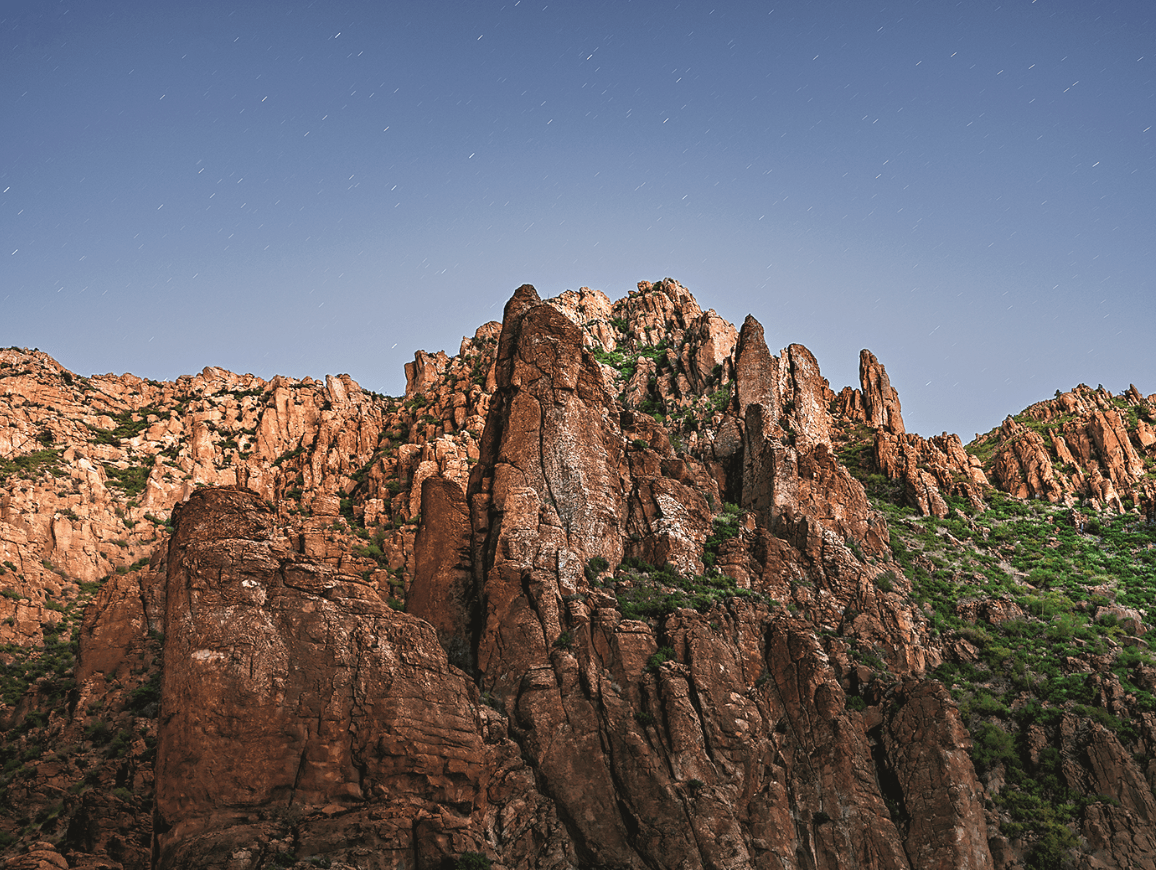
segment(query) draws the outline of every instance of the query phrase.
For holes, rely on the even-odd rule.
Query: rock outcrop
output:
[[[168,563],[165,657],[156,793],[157,867],[258,867],[292,852],[368,868],[435,867],[449,857],[482,847],[481,834],[506,807],[487,790],[501,776],[514,777],[522,763],[494,738],[493,714],[480,703],[477,689],[462,671],[450,665],[429,623],[391,609],[371,585],[294,552],[276,527],[274,511],[252,490],[221,488],[197,491],[177,512]],[[537,826],[557,824],[546,805],[523,820],[523,831],[502,844],[512,854],[533,852],[523,838],[545,835]]]
[[[481,713],[478,690],[446,657],[427,622],[391,612],[369,586],[293,553],[273,527],[274,512],[251,491],[199,490],[177,513],[169,557],[163,709],[158,762],[159,864],[165,866],[258,865],[291,842],[299,854],[380,867],[433,866],[443,857],[478,847],[514,866],[610,865],[835,866],[909,867],[908,850],[936,855],[945,867],[988,867],[977,784],[960,793],[962,731],[928,734],[923,717],[954,722],[950,703],[906,715],[906,694],[889,698],[898,739],[874,759],[863,714],[846,712],[842,688],[807,623],[766,604],[732,604],[702,614],[678,609],[657,625],[623,619],[612,598],[590,581],[582,567],[593,558],[621,560],[607,545],[620,541],[629,493],[618,474],[625,439],[611,419],[610,397],[576,327],[524,286],[509,303],[498,351],[497,390],[469,491],[475,588],[481,600],[477,664],[482,689],[500,710]],[[889,814],[878,781],[880,764],[906,801],[936,804],[929,819],[902,833]],[[484,798],[482,784],[525,758],[535,774],[500,812]],[[489,812],[519,831],[536,830],[540,855],[526,855],[487,820]],[[911,762],[912,742],[939,761]],[[486,737],[504,734],[505,751],[487,750]],[[662,638],[671,646],[669,660],[654,664]],[[344,833],[339,843],[325,837],[337,818]]]
[[[860,355],[860,373],[861,389],[844,388],[837,398],[836,406],[845,426],[859,424],[869,429],[873,440],[874,470],[902,485],[905,501],[925,516],[946,517],[948,506],[943,494],[965,499],[973,509],[983,509],[985,493],[990,485],[980,460],[967,453],[959,436],[946,434],[926,438],[905,431],[898,394],[891,385],[884,366],[865,348]]]
[[[1071,505],[1079,500],[1096,509],[1105,508],[1122,514],[1127,505],[1140,506],[1156,492],[1151,470],[1156,464],[1156,437],[1151,426],[1156,417],[1156,397],[1143,397],[1134,385],[1117,397],[1101,387],[1095,390],[1082,385],[1032,406],[974,442],[975,452],[988,456],[993,478],[999,488],[1019,498],[1039,498]]]
[[[860,355],[860,380],[862,389],[864,416],[864,422],[873,429],[881,429],[895,435],[901,435],[905,433],[898,393],[891,385],[885,369],[870,351],[864,349]]]

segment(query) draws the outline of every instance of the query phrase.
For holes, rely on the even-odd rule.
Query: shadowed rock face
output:
[[[159,867],[224,866],[239,848],[269,851],[287,817],[309,819],[295,830],[297,841],[309,851],[355,857],[361,849],[374,853],[368,867],[406,867],[420,846],[414,822],[425,819],[427,835],[437,839],[483,804],[484,729],[476,692],[460,671],[450,668],[429,624],[389,609],[367,585],[293,553],[277,535],[268,505],[252,490],[227,488],[197,491],[177,512],[169,556],[162,707],[165,711],[157,758],[157,858]]]
[[[437,629],[447,646],[455,646],[467,658],[475,619],[476,599],[470,567],[469,550],[470,531],[468,507],[465,494],[457,483],[440,475],[425,478],[422,485],[421,498],[424,520],[415,539],[415,578],[407,608],[408,612],[428,621]]]

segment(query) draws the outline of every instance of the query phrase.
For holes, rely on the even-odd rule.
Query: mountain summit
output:
[[[860,353],[860,386],[834,392],[801,344],[773,353],[753,316],[736,329],[669,278],[614,300],[585,288],[545,300],[526,284],[453,355],[417,352],[398,399],[365,392],[349,375],[267,381],[214,368],[172,382],[70,373],[40,351],[0,350],[0,604],[5,742],[0,838],[10,868],[562,868],[873,868],[1156,867],[1156,662],[1145,638],[1156,606],[1156,398],[1080,387],[1035,405],[966,446],[953,434],[927,438],[905,431],[898,392],[872,353]]]

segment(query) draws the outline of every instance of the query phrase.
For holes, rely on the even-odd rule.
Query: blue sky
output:
[[[455,351],[461,336],[499,314],[512,289],[528,281],[544,296],[589,285],[617,299],[639,280],[672,276],[732,322],[754,313],[774,349],[798,341],[812,349],[834,388],[857,383],[858,350],[868,346],[887,366],[911,430],[974,436],[1030,403],[1081,382],[1156,392],[1152,329],[1156,305],[1156,6],[1148,2],[736,2],[248,2],[10,2],[0,12],[0,241],[0,345],[39,346],[79,373],[124,372],[165,379],[213,365],[264,376],[349,372],[367,388],[397,395],[414,349]]]

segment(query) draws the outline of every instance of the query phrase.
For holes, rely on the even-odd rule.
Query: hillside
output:
[[[1156,662],[1146,640],[1156,603],[1156,397],[1079,387],[1032,406],[971,443],[905,432],[899,395],[870,351],[860,354],[860,386],[834,392],[801,344],[772,355],[754,317],[736,329],[668,278],[614,301],[586,288],[544,302],[526,285],[453,355],[416,353],[402,398],[364,392],[350,376],[266,380],[213,368],[172,382],[70,373],[41,351],[0,350],[0,641],[3,645],[1,848],[11,868],[455,867],[905,868],[1156,867]]]

